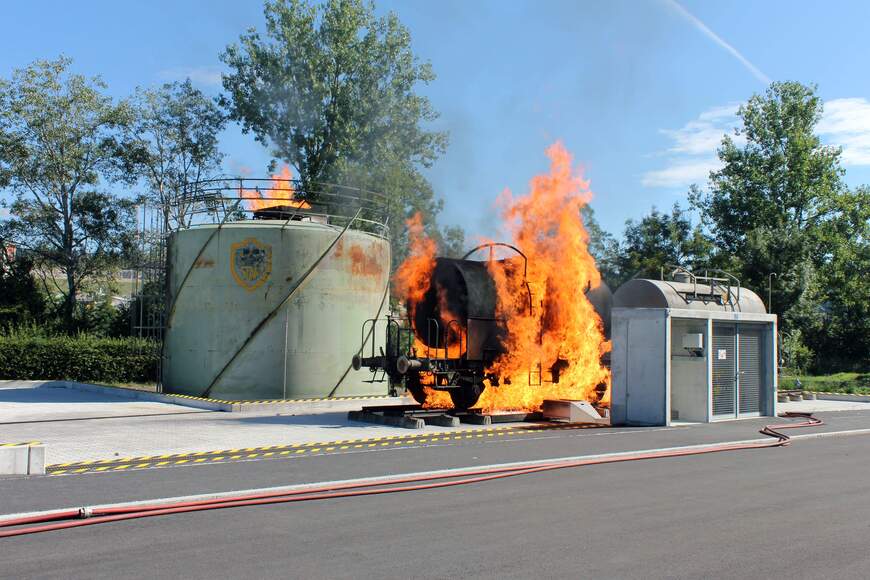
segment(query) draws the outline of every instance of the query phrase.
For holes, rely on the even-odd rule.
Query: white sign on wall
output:
[[[718,360],[727,360],[727,349],[718,349]]]

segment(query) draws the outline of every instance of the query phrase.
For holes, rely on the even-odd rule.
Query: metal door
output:
[[[762,392],[761,386],[762,380],[762,330],[751,326],[742,325],[739,329],[738,380],[738,407],[740,415],[757,415],[761,412],[762,402],[761,398]]]
[[[714,323],[713,327],[712,372],[713,376],[712,387],[712,414],[718,418],[736,416],[736,388],[737,366],[736,347],[737,329],[735,324]]]

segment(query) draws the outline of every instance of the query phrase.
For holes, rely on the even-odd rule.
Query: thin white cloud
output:
[[[668,153],[692,155],[708,155],[718,147],[725,132],[733,126],[736,118],[736,114],[739,104],[736,103],[713,108],[700,114],[697,120],[691,121],[678,130],[664,129],[660,131],[674,141],[674,146],[668,149]]]
[[[9,209],[0,207],[0,218],[5,218],[10,216],[11,214]]]
[[[685,188],[692,184],[705,181],[708,177],[710,172],[718,169],[721,165],[717,157],[708,157],[701,159],[682,159],[672,160],[666,168],[645,173],[642,178],[641,182],[644,187],[659,188]]]
[[[766,85],[771,84],[771,79],[745,57],[733,46],[727,42],[712,30],[701,20],[691,13],[676,0],[664,0],[668,5],[689,21],[712,41],[725,50],[735,58],[760,81]]]
[[[177,80],[182,81],[188,78],[195,84],[207,86],[218,86],[222,83],[221,69],[217,66],[201,66],[199,67],[177,67],[161,70],[158,74],[163,79],[173,81]]]
[[[843,147],[842,160],[844,165],[853,166],[865,166],[870,165],[870,101],[864,98],[842,98],[826,101],[824,105],[824,114],[817,126],[817,132],[827,143]]]
[[[656,156],[666,158],[665,167],[644,173],[641,179],[642,186],[653,188],[685,188],[692,184],[706,182],[710,172],[720,169],[721,164],[715,154],[725,133],[732,134],[733,141],[739,146],[746,142],[743,136],[733,135],[733,128],[740,125],[736,113],[740,103],[732,103],[706,110],[680,128],[659,130],[672,142],[671,146],[659,152]],[[847,166],[870,166],[870,99],[852,97],[829,100],[824,103],[824,113],[815,130],[825,144],[842,147],[842,163]]]
[[[739,106],[738,102],[714,107],[703,112],[694,120],[690,121],[678,129],[663,129],[659,131],[672,141],[672,145],[659,154],[667,158],[666,167],[645,173],[640,180],[644,187],[664,188],[685,188],[692,184],[706,181],[710,172],[720,168],[721,164],[716,156],[716,151],[726,133],[730,133],[737,124],[736,112]],[[731,136],[738,143],[743,140],[738,136]]]
[[[737,102],[733,102],[725,105],[717,106],[711,108],[701,113],[698,118],[701,121],[715,122],[724,120],[730,122],[735,118],[741,103]]]

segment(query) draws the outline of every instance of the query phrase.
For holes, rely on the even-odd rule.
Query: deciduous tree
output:
[[[227,94],[222,100],[232,118],[241,122],[244,132],[253,132],[259,142],[270,148],[274,156],[294,166],[305,190],[315,182],[338,182],[388,194],[395,258],[401,257],[405,220],[419,210],[431,224],[441,207],[420,170],[431,165],[446,146],[447,134],[427,129],[427,125],[438,117],[427,98],[416,93],[418,87],[435,79],[430,64],[418,60],[412,51],[410,34],[393,13],[377,18],[371,5],[359,0],[327,0],[321,4],[296,0],[272,0],[265,4],[266,29],[264,35],[252,29],[242,36],[239,43],[229,46],[221,57],[231,70],[222,80]]]
[[[619,283],[635,277],[659,278],[662,270],[674,266],[681,266],[693,271],[698,271],[709,265],[712,245],[699,226],[693,226],[687,213],[676,203],[669,214],[660,212],[655,208],[638,222],[628,219],[615,261],[618,267]]]
[[[10,80],[0,80],[0,183],[5,182],[14,197],[10,207],[12,218],[3,223],[0,236],[13,241],[33,258],[50,293],[59,292],[63,297],[63,316],[66,328],[73,332],[75,310],[79,289],[85,280],[105,274],[118,266],[131,238],[133,202],[113,194],[106,187],[124,177],[122,166],[124,147],[119,135],[133,119],[132,108],[125,102],[116,103],[104,93],[105,85],[99,78],[89,78],[69,72],[70,60],[62,57],[52,61],[37,61],[26,68],[14,71]]]
[[[218,145],[218,138],[226,123],[225,117],[217,104],[192,85],[189,79],[183,82],[168,83],[156,89],[138,90],[134,103],[136,116],[130,128],[130,142],[128,157],[132,167],[147,183],[150,200],[163,208],[164,221],[170,230],[189,223],[188,206],[179,197],[185,184],[214,177],[219,169],[223,156]]]
[[[581,209],[581,215],[584,226],[589,236],[588,248],[591,256],[595,259],[596,266],[607,284],[614,290],[620,281],[618,260],[619,254],[619,244],[617,239],[611,234],[603,229],[597,221],[593,208],[589,205],[584,205]]]
[[[849,342],[860,338],[861,328],[849,331],[832,324],[837,311],[860,313],[851,297],[860,294],[860,283],[853,284],[866,247],[867,215],[859,210],[868,203],[866,191],[850,192],[842,180],[844,171],[840,164],[841,148],[823,145],[814,130],[823,113],[823,104],[814,87],[794,82],[775,82],[761,95],[755,95],[737,111],[741,124],[734,137],[726,135],[717,153],[724,167],[712,173],[708,192],[694,187],[691,194],[694,206],[700,210],[720,253],[718,260],[737,272],[744,284],[758,291],[767,288],[770,273],[776,274],[773,290],[773,311],[780,315],[781,328],[808,341],[818,355],[831,353],[832,341],[844,345],[845,337],[834,339],[841,330],[849,334]]]

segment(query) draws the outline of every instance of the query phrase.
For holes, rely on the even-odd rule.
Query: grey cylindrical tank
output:
[[[747,288],[718,285],[714,288],[709,285],[682,282],[645,279],[632,279],[621,285],[613,296],[613,308],[664,308],[765,314],[766,309],[762,300],[757,294]]]
[[[349,228],[330,252],[323,254],[342,229],[316,222],[257,220],[193,227],[173,233],[168,244],[170,300],[175,300],[165,338],[163,380],[165,391],[201,396],[254,330],[304,277],[304,281],[290,301],[278,310],[277,315],[262,327],[211,388],[209,397],[232,400],[285,399],[356,395],[386,394],[386,383],[365,383],[359,373],[347,372],[351,358],[360,348],[362,322],[385,312],[390,259],[388,240]],[[321,256],[325,257],[306,279],[305,274]]]
[[[433,347],[445,344],[445,332],[452,319],[464,322],[470,317],[495,318],[497,295],[495,285],[485,262],[438,257],[430,277],[430,286],[422,301],[416,306],[414,325],[417,336],[423,343]],[[438,321],[442,335],[432,331],[430,320]],[[445,306],[448,312],[441,312]]]

